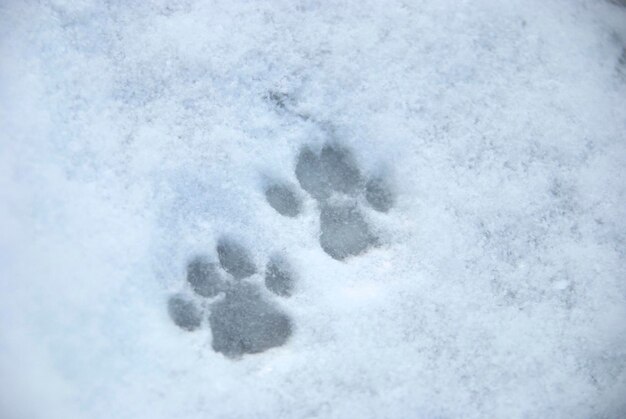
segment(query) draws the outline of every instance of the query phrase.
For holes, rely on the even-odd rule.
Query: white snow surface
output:
[[[5,419],[326,418],[625,418],[626,410],[626,79],[618,61],[626,42],[626,8],[600,0],[478,0],[242,1],[8,0],[0,4],[0,414]],[[296,332],[285,346],[234,360],[212,351],[210,328],[191,333],[177,328],[167,315],[166,297],[185,288],[185,262],[200,251],[214,256],[215,243],[223,234],[236,238],[250,250],[259,269],[277,251],[290,259],[298,276],[292,298],[268,297],[292,318]],[[301,146],[321,147],[326,136],[316,120],[333,127],[340,142],[352,150],[364,174],[384,174],[393,182],[398,202],[387,215],[363,209],[383,245],[340,263],[319,248],[319,209],[303,190],[304,214],[293,219],[279,215],[264,200],[263,185],[274,178],[298,185],[293,170]],[[279,110],[267,98],[269,91],[288,94],[290,111]]]

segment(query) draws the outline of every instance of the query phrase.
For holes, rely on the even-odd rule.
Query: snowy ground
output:
[[[252,1],[5,0],[0,7],[0,417],[9,419],[138,418],[517,418],[626,418],[626,79],[626,8],[599,0]],[[184,287],[185,264],[192,253],[211,252],[222,234],[239,238],[261,267],[275,251],[288,256],[298,274],[292,298],[268,297],[294,321],[294,334],[285,346],[234,360],[212,351],[209,328],[190,333],[177,328],[167,315],[166,298]],[[321,147],[326,139],[320,125],[332,126],[341,143],[353,150],[361,171],[392,178],[398,202],[386,215],[367,210],[366,217],[381,239],[381,246],[341,262],[329,257],[319,246],[319,208],[306,193],[301,217],[282,217],[266,203],[262,188],[267,179],[285,179],[297,186],[294,163],[301,146]],[[268,99],[269,92],[287,95],[284,110]]]

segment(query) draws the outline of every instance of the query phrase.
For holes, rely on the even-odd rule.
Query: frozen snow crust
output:
[[[0,11],[0,418],[421,418],[492,417],[617,418],[626,416],[626,63],[626,10],[620,1],[585,0],[320,2],[316,1],[55,1],[3,1]]]

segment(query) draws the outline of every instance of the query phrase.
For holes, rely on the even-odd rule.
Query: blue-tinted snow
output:
[[[626,417],[626,80],[620,58],[626,42],[626,8],[597,0],[361,1],[52,1],[4,1],[0,11],[0,416],[12,418],[78,418],[511,417]],[[292,298],[273,301],[293,319],[294,335],[285,346],[234,361],[212,351],[210,330],[188,333],[173,326],[166,311],[167,296],[185,289],[185,264],[191,255],[211,252],[222,235],[246,244],[257,267],[277,252],[287,255],[299,279]],[[392,178],[397,202],[387,214],[366,210],[382,245],[340,263],[319,248],[319,207],[306,193],[301,216],[281,217],[264,199],[264,181],[275,178],[297,186],[294,168],[297,152],[305,145],[320,150],[330,133],[352,150],[364,174]],[[268,99],[269,91],[285,94],[283,109]],[[261,272],[250,280],[263,283]]]

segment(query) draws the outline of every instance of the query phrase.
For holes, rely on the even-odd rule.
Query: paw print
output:
[[[284,345],[292,334],[293,325],[290,318],[264,296],[262,288],[246,280],[258,272],[247,248],[229,238],[223,238],[218,241],[216,250],[218,262],[214,262],[206,255],[196,256],[187,263],[187,283],[191,291],[170,296],[168,302],[168,313],[173,322],[184,330],[193,331],[202,327],[203,319],[208,317],[208,323],[212,333],[212,349],[230,358],[237,358],[247,354],[260,353],[272,348]],[[282,256],[274,256],[267,264],[265,271],[265,287],[277,296],[290,297],[294,287],[294,276],[288,263]]]
[[[295,167],[295,175],[301,187],[318,202],[320,211],[320,245],[327,254],[338,260],[343,260],[348,257],[358,255],[379,244],[379,240],[373,232],[364,217],[359,202],[359,197],[364,196],[365,200],[372,209],[386,214],[395,204],[395,197],[388,182],[383,177],[372,177],[366,181],[351,152],[347,148],[335,143],[326,143],[318,154],[308,146],[300,150]],[[295,217],[301,212],[302,204],[296,192],[287,184],[276,183],[269,186],[265,191],[266,201],[281,215]]]

